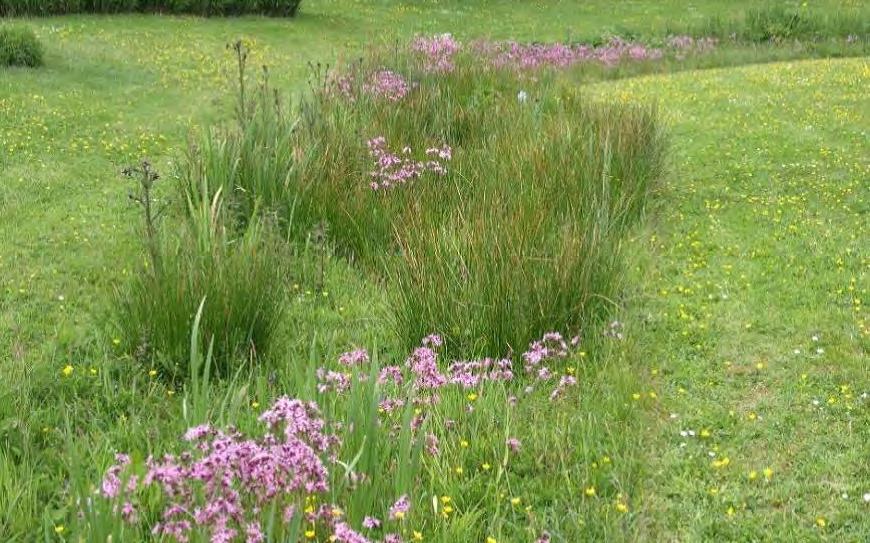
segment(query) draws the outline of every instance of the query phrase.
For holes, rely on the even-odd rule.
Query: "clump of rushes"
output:
[[[228,217],[220,190],[215,192],[210,200],[201,200],[187,190],[185,195],[188,209],[186,217],[170,231],[158,228],[157,219],[160,213],[154,201],[154,184],[159,177],[150,165],[144,164],[124,171],[139,183],[140,189],[133,197],[142,207],[145,226],[144,242],[149,256],[147,262],[117,294],[114,320],[119,330],[123,348],[144,363],[157,367],[171,380],[188,376],[191,344],[187,335],[200,303],[204,300],[201,324],[202,352],[211,346],[213,357],[212,374],[225,376],[234,373],[240,361],[261,361],[268,357],[274,334],[283,312],[281,289],[287,257],[271,228],[266,227],[262,218],[255,217],[240,230]]]
[[[424,213],[403,215],[396,230],[402,256],[390,265],[396,323],[403,338],[435,328],[444,335],[448,345],[462,353],[500,353],[506,348],[518,348],[556,323],[567,328],[578,328],[591,318],[602,317],[617,300],[621,272],[620,245],[629,228],[637,221],[662,168],[663,146],[653,108],[591,105],[565,95],[553,115],[536,119],[515,115],[516,129],[489,135],[491,147],[464,161],[456,161],[452,167],[474,187],[443,220]],[[486,162],[485,155],[501,156],[504,160]],[[497,181],[511,179],[509,189]]]
[[[0,66],[38,67],[43,64],[43,49],[41,44],[32,29],[25,27],[0,26]]]

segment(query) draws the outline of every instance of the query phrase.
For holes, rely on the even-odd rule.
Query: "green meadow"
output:
[[[733,2],[395,1],[305,0],[294,18],[97,14],[0,18],[0,26],[31,27],[44,50],[43,66],[0,68],[0,541],[431,541],[435,542],[716,541],[867,541],[870,537],[870,280],[870,183],[868,9],[862,2]],[[585,43],[594,51],[620,50],[620,61],[545,61],[529,69],[534,47],[511,54],[507,40],[520,44]],[[283,396],[318,403],[313,425],[269,422]],[[233,451],[218,468],[206,462],[170,484],[168,467],[222,451]],[[460,47],[455,54],[414,49],[413,40],[447,33]],[[681,50],[667,39],[687,35],[716,44]],[[181,440],[187,429],[206,424],[211,443]],[[204,513],[230,502],[244,513]],[[167,470],[154,477],[155,458]],[[286,450],[269,440],[284,435]]]

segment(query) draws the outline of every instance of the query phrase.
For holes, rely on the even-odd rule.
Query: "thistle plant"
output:
[[[157,207],[154,195],[154,185],[160,179],[160,175],[152,166],[148,160],[142,160],[139,164],[127,167],[122,170],[122,175],[135,182],[133,189],[129,194],[129,198],[141,207],[145,228],[145,243],[150,258],[150,262],[155,273],[159,273],[161,261],[157,227],[157,223],[160,217],[167,208],[166,204]]]

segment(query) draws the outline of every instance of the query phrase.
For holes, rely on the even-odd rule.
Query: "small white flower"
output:
[[[670,419],[674,419],[678,418],[678,414],[674,413],[671,413],[670,415]]]
[[[818,406],[820,402],[816,399],[815,399],[811,401],[813,406]]]
[[[868,492],[863,494],[863,500],[868,503],[870,503],[870,492]]]
[[[681,430],[680,433],[681,437],[685,437],[684,438],[688,436],[688,432],[685,431],[685,430]]]
[[[819,340],[819,336],[817,335],[813,335],[811,339],[812,339],[813,342],[818,342]]]
[[[691,430],[688,431],[689,436],[694,437],[696,435],[695,431]]]
[[[816,353],[821,355],[822,354],[824,353],[824,349],[822,348],[817,348],[816,351]]]
[[[848,499],[848,495],[847,493],[843,493],[841,496],[844,500]]]
[[[526,102],[528,98],[528,94],[526,91],[522,90],[520,91],[519,91],[517,95],[517,99],[520,103],[524,103]]]
[[[799,355],[801,351],[799,350],[801,349],[795,349],[794,352],[795,355]]]
[[[716,456],[716,452],[712,451],[708,451],[708,455],[710,458],[714,458]]]

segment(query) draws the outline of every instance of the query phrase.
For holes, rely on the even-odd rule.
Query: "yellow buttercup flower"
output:
[[[61,374],[62,372],[63,376],[68,377],[73,373],[74,369],[72,365],[67,365],[62,369]]]

